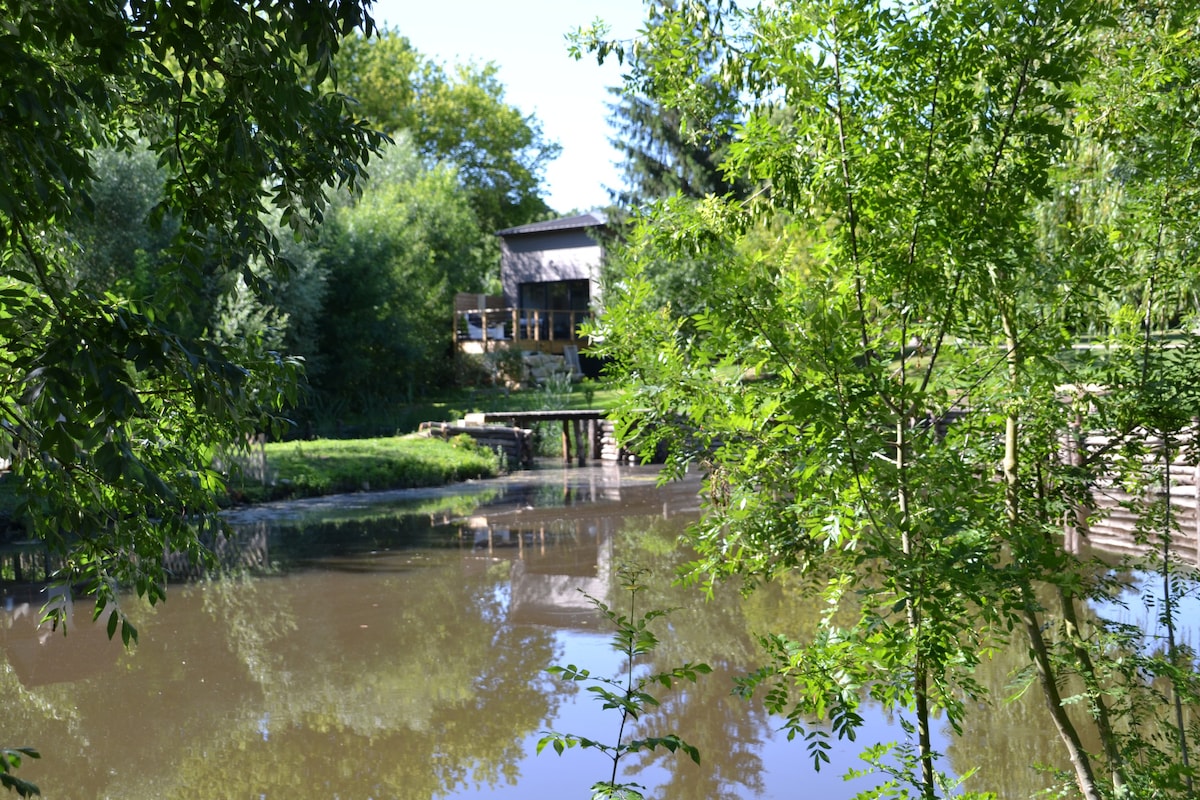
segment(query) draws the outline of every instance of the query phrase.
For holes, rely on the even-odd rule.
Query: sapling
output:
[[[649,627],[651,622],[677,609],[653,609],[636,618],[637,594],[646,588],[642,581],[647,569],[626,566],[617,570],[621,588],[629,592],[629,615],[622,615],[591,595],[584,595],[615,629],[611,640],[613,648],[622,654],[625,660],[623,674],[612,678],[596,677],[588,670],[575,665],[551,666],[547,671],[562,680],[586,683],[588,691],[593,692],[605,710],[612,709],[618,714],[619,722],[615,742],[610,744],[582,736],[548,731],[539,740],[535,751],[540,754],[548,744],[560,755],[567,749],[577,746],[595,749],[605,754],[613,764],[609,779],[592,784],[592,800],[642,800],[646,787],[633,782],[618,782],[619,761],[627,754],[664,748],[671,752],[681,751],[700,764],[700,752],[675,734],[625,740],[627,724],[637,721],[647,709],[659,706],[659,700],[646,690],[657,684],[669,689],[677,680],[697,681],[697,675],[711,673],[711,667],[704,663],[687,663],[669,670],[635,677],[636,661],[652,652],[660,643]]]

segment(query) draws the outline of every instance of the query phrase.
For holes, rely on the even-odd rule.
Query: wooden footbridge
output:
[[[421,431],[445,437],[467,434],[489,448],[502,447],[511,463],[529,465],[532,461],[531,427],[536,423],[561,423],[562,460],[568,463],[575,461],[582,466],[590,459],[620,460],[628,454],[616,445],[612,424],[603,410],[583,410],[500,411],[467,414],[462,423],[422,423]]]

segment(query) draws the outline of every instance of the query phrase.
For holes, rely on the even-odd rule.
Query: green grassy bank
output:
[[[317,438],[271,443],[265,445],[266,479],[235,471],[230,476],[230,501],[238,504],[345,492],[438,486],[465,480],[498,476],[501,467],[497,456],[464,436],[448,442],[411,435],[421,422],[439,422],[460,419],[470,412],[610,408],[616,403],[617,393],[590,380],[579,383],[513,392],[493,389],[466,392],[426,403],[404,404],[360,414],[330,415],[312,431]]]
[[[236,505],[347,492],[440,486],[466,480],[494,477],[500,473],[499,460],[495,453],[479,447],[468,437],[459,437],[451,441],[413,436],[367,439],[295,441],[266,444],[254,459],[236,459],[230,470],[226,505]],[[19,513],[22,491],[11,474],[0,475],[0,539],[21,537],[23,526]],[[266,462],[266,481],[248,468],[263,454]]]
[[[229,498],[232,503],[250,503],[348,492],[438,486],[470,479],[496,477],[501,466],[495,453],[479,447],[467,436],[448,441],[411,435],[392,437],[344,440],[317,440],[268,443],[262,449],[266,464],[265,478],[251,474],[253,459],[232,470],[229,485]]]
[[[476,445],[469,437],[460,437],[450,442],[407,434],[421,422],[456,420],[473,411],[606,408],[615,404],[616,392],[589,381],[555,390],[537,389],[514,392],[495,390],[469,392],[428,403],[401,405],[373,415],[348,415],[335,422],[331,417],[309,434],[319,438],[269,443],[253,452],[250,459],[236,458],[229,465],[227,505],[238,505],[347,492],[440,486],[466,480],[494,477],[501,473],[497,455]],[[21,491],[10,474],[0,475],[0,539],[22,535],[18,509]],[[377,432],[370,438],[360,438],[365,430]]]

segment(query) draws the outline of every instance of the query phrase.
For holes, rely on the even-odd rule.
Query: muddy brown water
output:
[[[603,677],[621,677],[622,665],[588,596],[628,613],[630,596],[616,585],[621,564],[635,563],[650,571],[634,610],[677,607],[659,626],[660,647],[634,674],[701,660],[715,669],[696,683],[656,690],[662,705],[625,730],[628,737],[677,733],[701,751],[701,764],[665,752],[627,756],[617,777],[646,786],[646,796],[666,799],[847,798],[884,780],[879,774],[843,781],[865,744],[904,740],[900,721],[868,706],[868,724],[854,743],[832,740],[831,762],[817,772],[802,741],[789,742],[760,703],[731,696],[732,679],[761,663],[756,632],[800,630],[820,611],[794,588],[773,584],[745,598],[731,588],[706,601],[669,580],[687,557],[676,537],[698,512],[696,480],[659,487],[652,468],[601,466],[576,469],[548,468],[445,490],[365,494],[256,508],[230,515],[239,532],[239,548],[225,555],[251,570],[172,586],[166,602],[153,609],[127,601],[141,640],[128,651],[88,624],[89,608],[75,605],[66,638],[37,625],[37,605],[9,596],[0,617],[0,745],[35,745],[44,757],[24,764],[18,774],[39,784],[45,798],[315,798],[427,800],[433,798],[587,799],[591,783],[609,778],[612,764],[594,751],[534,752],[542,732],[550,729],[613,742],[620,720],[576,684],[565,684],[544,672],[552,664],[575,664]],[[961,739],[936,731],[947,771],[981,767],[967,787],[997,791],[1001,798],[1029,798],[1048,781],[1033,765],[1054,761],[1059,748],[1033,695],[977,709]],[[1016,661],[986,661],[976,677],[1001,692]]]

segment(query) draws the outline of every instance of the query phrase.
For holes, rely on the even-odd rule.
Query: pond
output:
[[[904,739],[901,721],[874,711],[857,742],[835,742],[831,762],[816,773],[801,741],[789,742],[759,702],[732,696],[733,678],[759,665],[756,632],[804,630],[819,610],[793,587],[773,584],[743,598],[733,587],[720,588],[710,601],[670,580],[687,558],[676,538],[698,511],[696,480],[658,487],[653,468],[598,466],[574,469],[544,469],[442,491],[347,496],[247,510],[231,516],[240,536],[224,557],[249,568],[230,577],[180,582],[155,609],[130,602],[128,612],[140,630],[139,644],[128,651],[88,624],[89,607],[75,606],[66,638],[36,625],[37,601],[9,595],[0,618],[0,744],[37,746],[44,758],[24,763],[19,775],[39,784],[46,798],[413,798],[588,798],[590,784],[607,778],[612,765],[594,751],[534,752],[546,729],[614,742],[620,721],[577,684],[565,684],[545,672],[553,664],[574,664],[606,677],[621,675],[622,662],[609,645],[609,630],[587,596],[628,612],[630,596],[617,585],[617,570],[630,563],[649,571],[635,611],[674,607],[658,628],[661,644],[644,670],[703,660],[714,673],[657,692],[662,705],[625,732],[641,736],[675,733],[700,749],[701,764],[667,753],[631,755],[619,778],[643,784],[654,798],[848,798],[882,780],[876,775],[843,781],[863,745]],[[948,771],[980,767],[968,787],[995,790],[1001,798],[1028,798],[1049,781],[1034,765],[1053,762],[1059,748],[1038,701],[1031,694],[976,710],[962,738],[936,731]],[[1003,696],[1015,660],[1001,657],[983,664],[976,678]]]

